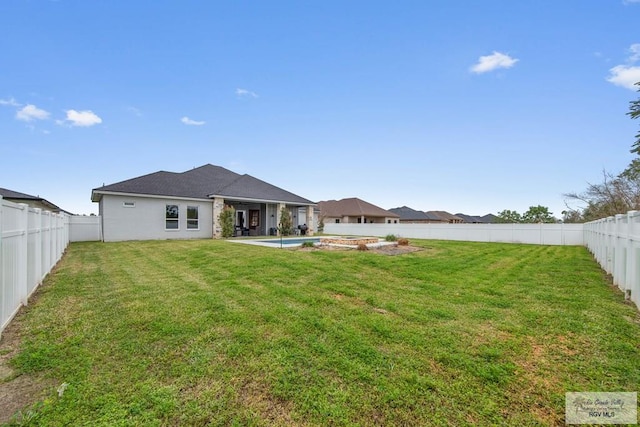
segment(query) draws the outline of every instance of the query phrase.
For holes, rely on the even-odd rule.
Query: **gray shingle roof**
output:
[[[481,217],[478,216],[468,215],[460,213],[456,213],[455,216],[457,216],[463,219],[465,223],[482,223],[484,222]]]
[[[418,211],[406,206],[401,207],[389,209],[389,211],[399,215],[401,220],[410,221],[421,221],[434,219],[422,211]]]
[[[11,190],[4,188],[0,188],[0,195],[5,199],[13,201],[19,203],[26,203],[35,206],[41,207],[43,206],[48,210],[55,212],[64,212],[72,215],[70,212],[66,211],[53,203],[39,196],[35,196]],[[29,202],[35,202],[35,204]]]
[[[223,196],[230,199],[236,198],[280,202],[295,203],[305,205],[314,205],[311,201],[246,174],[241,175],[219,166],[208,164],[182,173],[161,171],[97,188],[92,191],[92,201],[98,201],[103,193],[127,193],[134,194],[208,199],[212,196]]]
[[[3,188],[0,188],[0,196],[7,199],[13,199],[36,200],[41,200],[41,198],[39,197],[26,194]]]

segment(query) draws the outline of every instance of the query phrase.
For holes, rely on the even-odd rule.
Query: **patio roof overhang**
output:
[[[212,194],[207,196],[212,199],[215,198],[220,198],[231,201],[248,202],[261,203],[278,204],[282,203],[283,204],[297,206],[311,206],[315,207],[318,204],[311,202],[296,201],[276,200],[253,198],[239,197],[235,196],[219,195]]]

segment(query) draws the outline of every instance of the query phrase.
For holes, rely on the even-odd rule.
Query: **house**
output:
[[[318,202],[318,207],[320,211],[320,217],[324,223],[398,223],[400,218],[398,214],[386,210],[367,202],[357,198],[344,198],[346,199],[324,201]]]
[[[454,215],[463,219],[464,223],[474,223],[479,224],[494,223],[497,217],[493,214],[489,214],[482,216],[477,216],[469,215],[458,213]]]
[[[399,219],[400,223],[440,223],[444,221],[441,218],[431,213],[420,211],[415,210],[406,206],[390,209],[388,211],[399,215]]]
[[[261,235],[276,234],[283,208],[289,211],[294,226],[308,224],[308,234],[313,232],[313,214],[316,203],[246,174],[241,175],[219,166],[206,165],[181,173],[160,171],[93,189],[91,199],[99,204],[104,241],[171,239],[222,237],[222,229],[218,219],[226,205],[235,208],[235,224],[237,235]]]
[[[463,219],[455,215],[449,213],[445,211],[427,211],[426,213],[430,215],[434,216],[440,219],[440,222],[449,223],[463,223],[464,221]]]
[[[34,196],[3,188],[0,188],[0,195],[4,199],[16,203],[23,203],[33,208],[38,208],[56,213],[67,213],[65,214],[74,215],[72,213],[68,212],[45,199],[39,196]]]

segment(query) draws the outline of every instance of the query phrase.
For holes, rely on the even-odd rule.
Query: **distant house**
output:
[[[496,216],[492,214],[488,214],[483,216],[475,216],[458,213],[456,215],[464,220],[464,223],[474,223],[478,224],[495,223]]]
[[[320,217],[325,224],[330,223],[398,223],[400,218],[398,214],[389,211],[357,198],[347,198],[339,200],[322,201],[318,202],[318,207],[320,211]]]
[[[440,223],[444,221],[441,218],[431,213],[415,210],[406,206],[390,209],[388,211],[399,215],[399,219],[400,223]]]
[[[222,231],[218,218],[226,205],[235,208],[234,221],[237,235],[262,235],[275,234],[278,226],[283,208],[289,211],[294,227],[307,223],[309,234],[313,232],[313,215],[315,203],[309,200],[246,174],[241,175],[219,166],[209,164],[181,173],[161,171],[92,189],[92,201],[99,203],[99,210],[102,220],[103,237],[105,241],[200,238],[221,237]]]
[[[449,223],[463,223],[464,221],[463,219],[458,216],[449,213],[445,211],[427,211],[426,213],[434,216],[440,219],[440,222]]]
[[[498,218],[496,215],[492,214],[487,214],[481,217],[479,218],[485,223],[496,223]]]
[[[34,196],[3,188],[0,188],[0,195],[6,200],[16,203],[23,203],[33,208],[38,208],[56,213],[66,213],[70,215],[73,215],[49,201],[39,196]]]

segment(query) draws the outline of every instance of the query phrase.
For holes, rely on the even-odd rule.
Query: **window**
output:
[[[255,228],[259,226],[259,210],[250,210],[249,213],[249,220],[250,228]]]
[[[168,230],[175,230],[179,229],[179,210],[178,205],[166,205],[166,223],[165,228]]]
[[[135,207],[135,202],[123,202],[123,207],[127,207],[131,208]]]
[[[190,229],[195,230],[199,229],[198,214],[198,207],[196,206],[188,206],[187,209],[187,229]]]
[[[387,220],[388,222],[386,223],[391,224],[391,220]]]
[[[340,223],[340,219],[335,219],[335,223]]]

